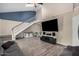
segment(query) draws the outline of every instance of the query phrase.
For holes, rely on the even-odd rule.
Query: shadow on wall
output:
[[[10,12],[0,13],[0,19],[4,19],[8,20],[17,21],[25,22],[26,21],[27,22],[35,20],[35,18],[34,18],[30,20],[27,19],[29,19],[35,16],[36,16],[36,12],[34,11],[20,11],[16,12]]]

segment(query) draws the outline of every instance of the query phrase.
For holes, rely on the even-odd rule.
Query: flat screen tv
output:
[[[58,32],[58,20],[56,19],[52,19],[54,20],[50,20],[48,21],[42,22],[42,30],[45,31],[54,31]]]

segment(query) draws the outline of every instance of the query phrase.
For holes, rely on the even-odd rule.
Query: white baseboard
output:
[[[59,44],[65,46],[71,46],[73,45],[62,43],[57,42],[57,44]]]
[[[0,37],[11,37],[11,35],[0,35]]]

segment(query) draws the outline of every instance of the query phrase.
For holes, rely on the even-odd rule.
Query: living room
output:
[[[77,38],[78,34],[76,33],[78,33],[76,29],[77,29],[79,28],[75,26],[79,25],[75,23],[79,20],[75,21],[75,19],[78,19],[79,11],[78,12],[79,8],[79,3],[35,3],[37,4],[29,3],[0,3],[0,9],[1,7],[0,12],[0,39],[2,42],[0,46],[2,45],[4,49],[1,50],[3,50],[0,54],[5,56],[9,55],[7,56],[23,56],[21,55],[26,56],[53,56],[68,55],[72,56],[73,55],[79,55],[74,52],[72,54],[72,51],[66,50],[67,53],[65,54],[64,50],[67,48],[73,49],[72,48],[72,47],[75,48],[73,47],[79,46],[79,42]],[[13,52],[11,52],[9,53],[10,50],[13,51]],[[47,21],[47,25],[42,25],[45,24],[46,24]],[[44,40],[39,40],[41,39],[46,39]],[[14,51],[15,49],[17,50],[14,52]],[[46,28],[46,29],[44,28],[45,26]],[[75,34],[75,35],[73,34],[74,32]],[[17,47],[16,46],[18,47],[16,48],[13,47]],[[60,52],[57,51],[61,50],[60,51]],[[77,25],[72,25],[75,24]],[[76,38],[77,40],[74,39]],[[47,43],[46,41],[47,38]],[[13,43],[15,42],[16,44]],[[50,24],[51,22],[51,26]],[[6,46],[8,45],[8,47]],[[10,48],[8,49],[6,48]],[[14,50],[11,50],[13,49],[14,49]],[[26,20],[27,19],[29,20]],[[53,41],[50,41],[51,40]],[[51,44],[52,43],[54,44]],[[75,52],[75,49],[74,50]]]

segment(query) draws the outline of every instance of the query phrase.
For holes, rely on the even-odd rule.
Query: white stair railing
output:
[[[16,39],[16,35],[17,35],[26,29],[33,24],[37,22],[35,20],[31,22],[30,23],[25,21],[26,22],[23,22],[19,24],[12,28],[12,40],[15,40]],[[30,20],[34,18],[33,16],[32,18],[28,19]]]

